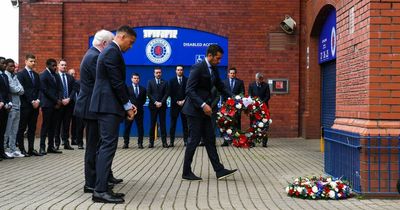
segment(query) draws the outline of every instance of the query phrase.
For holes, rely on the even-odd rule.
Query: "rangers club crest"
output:
[[[169,43],[164,39],[160,38],[155,38],[157,39],[153,39],[147,44],[146,49],[146,55],[148,59],[152,62],[157,64],[161,64],[165,62],[170,58],[171,54],[171,47]]]

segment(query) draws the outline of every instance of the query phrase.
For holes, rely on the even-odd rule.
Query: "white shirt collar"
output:
[[[25,70],[26,68],[28,72],[32,71],[32,69],[31,69],[27,66],[25,66]]]
[[[210,68],[212,67],[208,60],[206,58],[205,60],[209,69]]]
[[[121,49],[118,43],[114,40],[113,41],[118,47],[121,52]]]

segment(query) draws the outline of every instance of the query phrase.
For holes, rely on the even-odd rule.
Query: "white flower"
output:
[[[290,188],[288,187],[290,186],[286,187],[285,191],[286,189],[286,193],[289,193]]]
[[[238,109],[241,109],[242,108],[242,104],[238,103],[238,105],[237,103],[235,107]]]
[[[265,112],[263,111],[260,113],[265,114]]]
[[[297,178],[293,181],[298,182],[300,180]]]
[[[224,129],[220,128],[220,131],[221,133],[224,132]]]
[[[262,121],[263,123],[267,123],[269,121],[265,118],[263,118]]]
[[[333,199],[334,197],[335,199],[335,192],[331,190],[330,192],[329,190],[329,197]]]
[[[254,111],[256,108],[256,106],[253,106]]]
[[[333,189],[336,188],[337,185],[336,182],[330,182],[330,185]]]
[[[269,124],[272,124],[272,119],[269,119]]]
[[[241,98],[241,96],[240,95],[236,95],[235,98],[236,100],[240,100]]]
[[[259,129],[260,128],[264,127],[264,123],[263,122],[259,122],[258,125]]]
[[[318,192],[318,187],[317,186],[313,186],[312,189],[313,192],[316,193]]]
[[[300,194],[301,193],[303,189],[301,188],[303,187],[298,187],[297,190]]]
[[[232,130],[231,129],[227,129],[226,133],[229,135],[233,134],[232,133]]]
[[[341,193],[338,193],[338,196],[339,198],[343,196],[342,195]]]
[[[329,176],[327,179],[327,182],[331,182],[332,180],[331,176],[330,178]]]
[[[335,188],[335,192],[339,192],[339,189],[337,188]]]

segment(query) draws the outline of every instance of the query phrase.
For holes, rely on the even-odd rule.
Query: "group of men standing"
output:
[[[48,153],[62,153],[59,149],[61,142],[64,146],[64,149],[73,150],[69,143],[70,131],[72,135],[72,144],[78,144],[79,149],[83,149],[83,126],[79,118],[72,117],[73,108],[77,93],[79,92],[79,83],[72,75],[76,74],[73,69],[67,70],[67,64],[65,60],[60,60],[58,64],[56,60],[51,58],[46,61],[46,69],[39,74],[36,71],[36,57],[32,54],[27,54],[25,58],[25,68],[20,70],[15,69],[15,62],[11,59],[5,59],[0,56],[0,84],[1,88],[0,105],[0,113],[1,117],[0,130],[0,160],[5,159],[12,159],[16,157],[42,156]],[[40,134],[40,147],[39,152],[35,150],[34,145],[36,126],[39,113],[40,108],[43,116]],[[28,148],[26,151],[24,140],[26,135],[28,142]],[[47,150],[46,149],[46,138],[48,139]],[[71,119],[74,123],[71,130]]]

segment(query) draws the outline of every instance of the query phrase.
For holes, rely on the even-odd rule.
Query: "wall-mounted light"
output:
[[[293,19],[293,18],[288,15],[286,15],[284,20],[280,23],[280,26],[285,33],[289,34],[293,34],[295,30],[296,26],[296,22]]]
[[[13,7],[19,7],[19,0],[11,0],[11,3]]]

